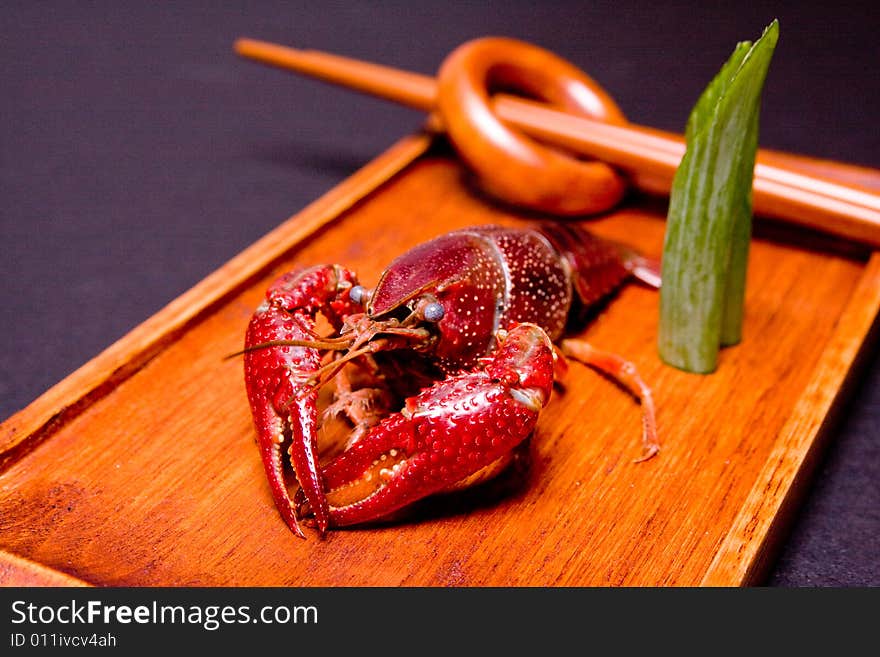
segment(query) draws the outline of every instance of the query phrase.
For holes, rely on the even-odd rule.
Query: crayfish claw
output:
[[[291,442],[288,450],[293,468],[301,489],[311,506],[318,529],[322,535],[326,532],[329,522],[329,508],[323,490],[323,486],[317,460],[317,391],[311,391],[307,394],[296,398],[293,402],[289,418],[291,429]]]
[[[296,510],[289,496],[284,477],[284,467],[280,449],[285,441],[284,422],[269,405],[264,405],[254,416],[255,424],[259,427],[258,434],[258,440],[263,464],[275,505],[282,517],[293,532],[301,538],[306,538],[299,525]]]
[[[451,375],[407,400],[402,411],[388,416],[371,429],[362,439],[330,461],[322,470],[332,526],[343,526],[382,519],[431,494],[453,490],[485,480],[485,473],[495,474],[509,461],[511,451],[531,434],[541,409],[548,401],[552,390],[554,363],[552,344],[542,329],[532,324],[522,324],[510,330],[492,357],[475,371]]]
[[[329,509],[317,460],[318,389],[308,382],[321,366],[323,342],[315,334],[316,315],[321,312],[334,326],[340,326],[343,318],[356,309],[348,299],[348,293],[355,281],[353,274],[336,265],[323,265],[282,276],[267,291],[266,300],[255,312],[248,326],[245,344],[245,382],[255,424],[261,456],[276,506],[286,522],[297,535],[302,536],[296,506],[291,500],[285,480],[281,449],[289,441],[288,453],[296,476],[319,530],[323,534],[329,525]]]

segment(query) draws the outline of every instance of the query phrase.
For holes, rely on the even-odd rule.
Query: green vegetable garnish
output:
[[[752,215],[752,183],[758,140],[758,125],[761,92],[778,37],[778,21],[774,20],[755,43],[740,42],[731,56],[700,97],[690,115],[686,130],[687,149],[674,178],[670,199],[662,262],[662,284],[660,293],[659,354],[666,364],[691,372],[707,373],[716,369],[719,347],[738,343],[741,338],[746,272]]]

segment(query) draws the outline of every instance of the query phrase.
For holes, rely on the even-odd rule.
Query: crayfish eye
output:
[[[368,292],[363,286],[359,285],[355,285],[350,289],[349,293],[349,297],[351,301],[355,304],[360,305],[364,305],[367,300],[369,296]]]
[[[431,322],[438,322],[444,317],[445,311],[443,306],[438,302],[431,302],[424,307],[423,314],[425,320]]]

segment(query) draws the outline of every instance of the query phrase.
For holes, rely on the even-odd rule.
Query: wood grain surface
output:
[[[535,433],[510,471],[487,486],[423,502],[400,522],[298,539],[289,531],[274,508],[256,447],[240,362],[222,357],[241,348],[246,323],[272,278],[297,264],[340,262],[357,270],[365,284],[374,284],[385,264],[405,249],[449,229],[489,222],[514,224],[528,217],[492,204],[472,189],[458,162],[426,135],[405,140],[218,271],[0,426],[0,583],[24,585],[81,582],[96,585],[365,585],[369,586],[604,585],[740,585],[758,581],[763,563],[809,475],[821,438],[880,310],[880,257],[818,239],[807,241],[784,229],[759,230],[750,255],[744,343],[723,352],[715,375],[686,374],[661,364],[656,354],[657,293],[633,284],[621,290],[582,331],[582,336],[635,362],[655,393],[662,450],[658,457],[638,465],[640,414],[637,402],[608,380],[576,363],[542,415]],[[615,212],[588,223],[594,231],[658,256],[662,246],[665,204],[636,197]]]

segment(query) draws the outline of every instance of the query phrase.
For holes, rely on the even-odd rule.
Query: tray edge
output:
[[[866,351],[880,329],[880,252],[873,252],[838,322],[792,412],[780,432],[768,458],[732,525],[722,540],[701,582],[701,586],[747,586],[759,584],[781,537],[786,528],[816,465],[825,443],[824,439],[848,393]]]
[[[42,564],[0,549],[0,587],[91,587],[91,584],[82,580]]]

